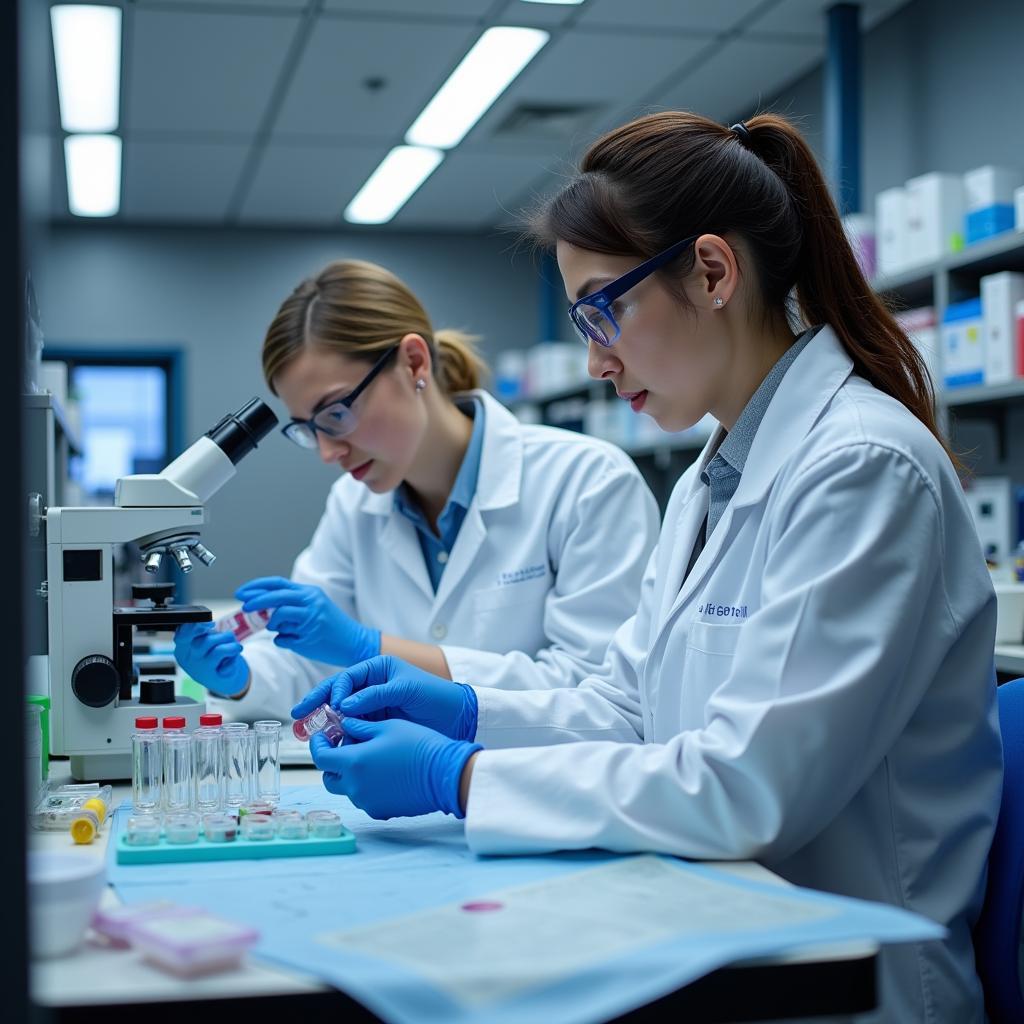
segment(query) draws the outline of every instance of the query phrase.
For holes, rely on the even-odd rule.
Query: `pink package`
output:
[[[129,941],[147,958],[166,970],[183,977],[190,977],[238,967],[247,949],[258,941],[260,935],[255,929],[219,918],[202,911],[195,911],[190,914],[163,916],[136,921],[129,929]]]
[[[124,948],[130,945],[130,929],[138,922],[164,916],[197,914],[197,908],[189,907],[162,900],[130,905],[121,905],[97,909],[91,922],[92,929],[104,938],[114,947]]]

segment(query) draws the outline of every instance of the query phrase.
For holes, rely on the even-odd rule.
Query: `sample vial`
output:
[[[281,793],[280,738],[281,722],[273,720],[261,720],[254,723],[256,772],[255,785],[257,799],[266,801],[274,806],[279,804]]]
[[[272,610],[259,610],[247,613],[240,610],[214,621],[213,630],[217,632],[231,632],[239,642],[265,629],[273,613]]]
[[[132,797],[133,809],[136,814],[158,813],[161,805],[161,790],[163,763],[161,737],[157,731],[157,718],[153,716],[144,716],[135,718],[135,731],[132,735]]]
[[[224,755],[224,778],[225,782],[224,799],[226,807],[238,807],[251,801],[254,797],[254,737],[246,723],[232,722],[224,726],[222,739]]]
[[[166,840],[169,844],[182,845],[194,844],[198,841],[200,829],[200,816],[191,810],[177,813],[170,813],[165,816],[164,829]]]
[[[309,834],[309,828],[308,824],[300,814],[294,818],[289,818],[285,820],[278,820],[277,825],[277,832],[280,838],[285,839],[306,839]]]
[[[70,833],[74,842],[80,845],[89,844],[99,831],[107,815],[107,807],[105,802],[98,797],[92,797],[84,802],[77,815],[72,821],[70,827]]]
[[[135,846],[155,846],[160,842],[161,826],[159,819],[155,814],[129,818],[127,822],[125,840],[127,844]]]
[[[334,812],[323,810],[313,810],[306,813],[306,822],[308,826],[310,836],[316,838],[336,838],[341,836],[343,826],[340,816]]]
[[[299,740],[305,742],[318,732],[322,732],[332,746],[337,746],[343,740],[342,718],[330,705],[325,703],[303,718],[294,722],[292,727],[294,736]]]
[[[259,841],[265,841],[273,839],[278,828],[272,816],[260,814],[248,814],[241,819],[241,834],[243,839]]]
[[[260,814],[268,816],[274,814],[275,808],[270,802],[262,799],[257,799],[244,804],[239,807],[239,817],[251,814]]]
[[[187,725],[186,717],[181,716],[167,716],[162,719],[162,727],[165,735],[169,732],[184,731]]]
[[[162,738],[163,754],[163,767],[162,806],[165,812],[171,813],[190,810],[192,790],[191,771],[191,739],[183,729],[166,732]]]
[[[212,843],[227,843],[235,841],[238,831],[238,825],[236,819],[231,815],[220,812],[203,815],[203,831],[206,841]]]
[[[224,755],[222,740],[222,716],[217,713],[207,713],[200,716],[200,726],[191,736],[192,754],[194,805],[199,812],[207,813],[219,810],[223,805],[224,769],[223,771]]]

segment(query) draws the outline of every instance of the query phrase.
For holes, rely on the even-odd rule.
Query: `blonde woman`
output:
[[[615,629],[632,613],[657,532],[657,506],[635,466],[620,450],[585,435],[521,423],[479,386],[483,366],[469,337],[454,331],[434,330],[422,305],[408,287],[383,267],[360,261],[338,261],[299,285],[283,303],[267,332],[262,355],[265,379],[293,416],[282,431],[303,453],[337,466],[340,472],[317,530],[288,577],[252,579],[237,591],[246,611],[270,611],[269,630],[241,644],[202,625],[179,628],[175,653],[182,667],[214,694],[242,701],[242,717],[280,717],[333,669],[389,653],[443,678],[525,689],[571,687],[599,667]]]

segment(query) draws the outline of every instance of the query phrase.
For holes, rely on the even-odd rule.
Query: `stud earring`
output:
[[[416,380],[415,384],[415,388],[417,392],[422,392],[426,388],[427,384],[426,380],[422,378]]]
[[[722,307],[724,304],[724,299],[720,296],[714,298],[714,305],[717,307]]]

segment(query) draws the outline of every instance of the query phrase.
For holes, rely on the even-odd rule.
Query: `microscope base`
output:
[[[72,778],[77,781],[110,781],[131,779],[132,773],[131,753],[110,754],[72,755],[69,760]]]

